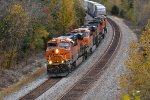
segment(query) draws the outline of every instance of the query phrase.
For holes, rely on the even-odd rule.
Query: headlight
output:
[[[52,63],[52,61],[49,61],[50,66]]]
[[[56,51],[55,51],[57,55],[59,52],[59,50],[57,48]]]
[[[62,62],[63,65],[64,61],[64,59]]]

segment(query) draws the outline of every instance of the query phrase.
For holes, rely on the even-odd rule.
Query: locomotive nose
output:
[[[59,53],[59,49],[57,48],[55,51],[56,55],[57,54]]]
[[[53,48],[53,49],[50,56],[49,60],[49,64],[52,65],[57,65],[61,64],[61,65],[66,63],[64,62],[70,59],[70,53],[67,49],[61,48]]]

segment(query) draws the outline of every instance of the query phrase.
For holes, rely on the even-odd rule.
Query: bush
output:
[[[116,17],[119,13],[119,9],[115,4],[112,8],[111,13],[112,15],[116,15]]]
[[[125,17],[126,13],[125,10],[121,9],[120,14],[118,14],[122,17]]]

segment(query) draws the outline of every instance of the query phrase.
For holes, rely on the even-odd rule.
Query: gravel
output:
[[[110,42],[112,37],[112,30],[109,24],[108,28],[108,32],[110,33],[106,34],[106,37],[102,43],[95,51],[86,61],[87,62],[84,62],[80,65],[78,69],[77,69],[68,76],[69,77],[64,78],[59,82],[43,94],[39,97],[38,96],[37,100],[56,100],[60,98],[61,98],[61,97],[63,94],[64,93],[70,89],[82,76],[90,70],[93,64],[97,61],[100,56],[101,55],[103,54]]]
[[[109,68],[103,72],[103,74],[95,84],[94,83],[92,88],[86,93],[82,99],[83,100],[115,100],[119,99],[120,88],[119,83],[119,78],[121,73],[125,73],[125,67],[124,63],[128,57],[129,55],[129,50],[130,42],[134,40],[136,41],[137,40],[136,36],[130,28],[129,30],[129,27],[125,25],[123,19],[122,19],[115,17],[110,17],[119,25],[122,32],[122,34],[121,45],[117,54],[115,58],[114,58],[112,63],[111,63]]]
[[[30,92],[34,89],[40,85],[48,79],[48,77],[46,73],[45,73],[39,77],[35,80],[22,88],[18,91],[4,98],[4,100],[17,100],[25,95]]]

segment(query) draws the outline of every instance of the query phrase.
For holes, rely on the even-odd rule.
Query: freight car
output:
[[[87,13],[93,17],[98,17],[102,15],[106,15],[106,7],[103,5],[93,1],[86,1],[88,0],[85,1],[87,5]]]

